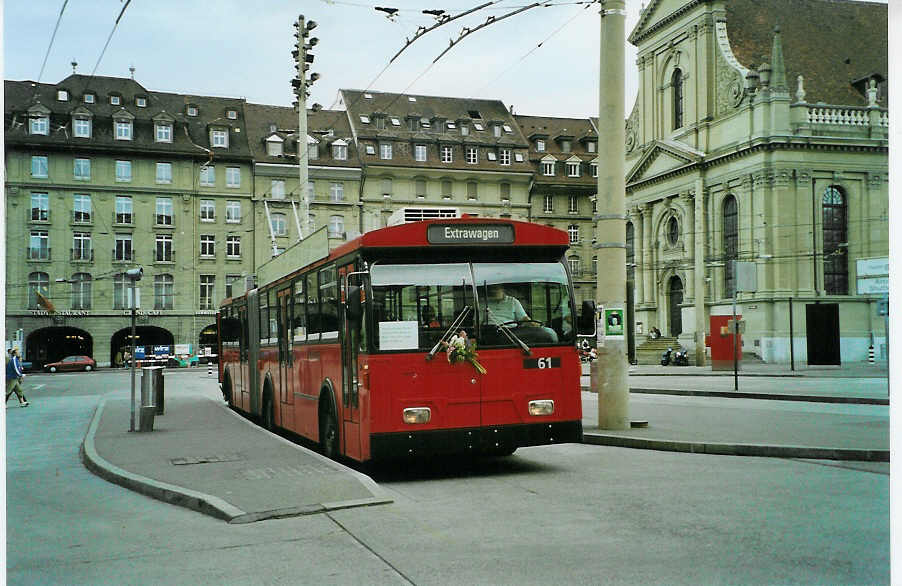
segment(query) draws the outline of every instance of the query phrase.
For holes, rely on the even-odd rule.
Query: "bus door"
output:
[[[363,273],[354,271],[354,265],[350,264],[339,268],[339,278],[342,285],[341,297],[343,312],[341,339],[342,357],[342,386],[341,395],[343,419],[342,426],[346,455],[361,458],[360,399],[360,382],[358,378],[358,355],[360,351],[364,320],[362,314],[356,320],[350,316],[348,309],[353,296],[356,296],[355,302],[361,299],[360,295],[364,284]]]
[[[294,390],[292,338],[291,317],[293,306],[291,299],[292,290],[290,286],[281,290],[277,293],[278,303],[278,351],[279,363],[278,398],[279,404],[277,413],[276,424],[284,428],[293,429],[294,410],[293,405]]]
[[[233,379],[233,401],[234,405],[244,410],[248,409],[247,400],[248,386],[247,388],[248,374],[248,337],[247,308],[246,304],[242,304],[238,309],[238,317],[240,325],[239,344],[239,359],[237,371]]]

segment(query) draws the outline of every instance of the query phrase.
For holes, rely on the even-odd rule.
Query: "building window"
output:
[[[501,126],[496,124],[497,125],[493,125],[493,135],[496,139],[497,138],[501,137],[502,133],[502,130]]]
[[[132,121],[128,120],[115,120],[115,136],[116,140],[132,140]]]
[[[848,295],[848,265],[847,202],[843,190],[837,186],[828,186],[824,192],[823,197],[823,239],[824,269],[824,289],[826,294],[835,295]]]
[[[319,158],[319,144],[311,142],[308,142],[307,149],[307,156],[309,160],[315,160]]]
[[[487,151],[486,156],[487,160],[492,161],[496,161],[497,159],[497,154],[493,151]]]
[[[415,179],[415,194],[417,198],[421,199],[425,199],[426,195],[427,183],[425,179]]]
[[[42,272],[31,272],[28,277],[28,309],[41,309],[43,305],[39,302],[39,298],[47,299],[49,296],[49,274]]]
[[[96,98],[95,94],[89,93],[85,93],[83,96],[83,101],[87,104],[91,104],[95,103]]]
[[[226,223],[240,223],[241,219],[241,201],[228,201],[226,205]]]
[[[471,164],[478,164],[478,147],[466,147],[466,163]]]
[[[240,258],[241,254],[241,237],[233,235],[234,236],[227,236],[226,246],[227,245],[226,251],[227,257],[232,258]]]
[[[683,127],[683,77],[680,69],[675,69],[672,75],[671,82],[672,90],[673,130]]]
[[[500,185],[500,197],[503,202],[508,202],[509,204],[511,189],[511,183],[502,182]]]
[[[571,276],[576,277],[580,276],[580,257],[569,257],[568,260],[569,269],[570,269]]]
[[[225,278],[225,294],[227,298],[232,297],[232,284],[241,280],[241,275],[227,274]]]
[[[593,256],[592,258],[591,265],[592,274],[597,276],[597,256]]]
[[[738,260],[738,214],[737,201],[733,195],[728,195],[724,200],[722,209],[723,225],[723,241],[724,259],[726,268],[724,272],[724,297],[733,297],[735,284],[734,277],[735,277],[732,262]]]
[[[469,126],[465,124],[461,124],[460,127],[460,132],[462,136],[467,136],[471,133],[470,132]]]
[[[158,225],[162,225],[171,226],[173,222],[173,203],[171,198],[167,197],[158,197],[156,200],[156,214],[155,223]]]
[[[121,97],[117,95],[111,95],[110,94],[109,99],[111,105],[120,105],[121,103]]]
[[[165,123],[155,123],[155,142],[170,143],[172,142],[172,132],[173,128],[171,124]]]
[[[128,306],[128,300],[129,296],[128,292],[131,286],[132,282],[128,279],[124,273],[119,273],[114,276],[113,283],[113,309],[126,309]]]
[[[589,167],[590,167],[591,176],[594,178],[598,178],[598,167],[597,163],[590,163]]]
[[[214,200],[206,199],[202,199],[199,203],[199,211],[201,222],[215,222],[215,204]]]
[[[30,233],[28,253],[27,258],[30,260],[49,260],[50,258],[49,235],[47,231],[33,231]]]
[[[678,245],[680,234],[679,222],[676,216],[671,216],[666,225],[667,235],[667,241],[671,247]]]
[[[113,261],[130,261],[134,260],[132,244],[132,234],[115,234],[115,247],[113,253]]]
[[[595,153],[596,151],[596,142],[592,141],[589,141],[585,144],[587,144],[587,151],[590,153]]]
[[[271,216],[271,225],[273,236],[287,236],[287,224],[286,215],[281,213],[273,213]]]
[[[31,193],[31,221],[49,221],[49,197],[47,193]]]
[[[334,238],[344,238],[344,217],[339,215],[334,215],[330,217],[328,228],[328,236]]]
[[[427,160],[427,150],[426,145],[415,145],[414,148],[415,160],[419,162],[423,162]]]
[[[74,179],[79,180],[90,180],[91,176],[91,160],[84,158],[76,158],[74,161],[74,172],[73,170]]]
[[[478,185],[475,181],[467,182],[467,196],[468,200],[476,200],[478,197]]]
[[[553,213],[553,195],[549,194],[544,195],[544,200],[543,211],[546,213]]]
[[[215,235],[208,234],[200,235],[200,256],[210,258],[215,256]]]
[[[76,223],[90,223],[92,220],[92,215],[91,196],[87,194],[74,194],[73,199],[73,221]]]
[[[238,114],[236,110],[227,110],[227,118],[232,120],[236,120],[238,116]]]
[[[214,293],[215,275],[200,275],[199,308],[202,310],[209,310],[213,309],[213,299]]]
[[[172,275],[168,274],[161,274],[154,277],[154,309],[161,310],[169,310],[173,309],[174,303],[174,279]]]
[[[453,146],[441,146],[441,163],[449,163],[453,162]]]
[[[385,126],[385,121],[384,117],[380,116],[374,118],[375,126],[376,130],[384,130]]]
[[[277,136],[272,136],[266,139],[266,148],[268,156],[282,156],[284,152],[284,147],[282,139]]]
[[[92,133],[92,122],[90,118],[78,117],[73,120],[73,132],[75,137],[80,138],[90,138]]]
[[[332,146],[333,158],[337,160],[347,160],[347,145],[343,144],[333,144]]]
[[[270,194],[272,199],[285,199],[285,180],[279,180],[275,179],[271,181],[271,187]]]
[[[71,279],[71,309],[76,310],[84,310],[91,309],[91,286],[92,278],[90,274],[86,273],[75,273]]]
[[[115,178],[117,182],[130,182],[132,179],[132,172],[131,161],[117,160],[115,167]]]
[[[219,129],[215,129],[211,131],[211,148],[228,148],[228,131]]]
[[[42,116],[32,116],[29,121],[30,123],[30,134],[35,135],[49,135],[49,116],[44,115]]]
[[[186,109],[186,114],[191,117],[195,117],[198,116],[198,109],[197,107],[192,105],[188,105]]]
[[[158,162],[156,165],[156,183],[161,184],[172,184],[172,163],[164,162]]]
[[[382,178],[382,193],[383,197],[390,197],[392,194],[392,178]]]
[[[626,227],[626,275],[628,281],[634,281],[635,265],[635,234],[633,222],[627,222]]]
[[[579,242],[579,226],[574,224],[568,225],[568,231],[569,241],[572,245]]]
[[[117,196],[115,203],[115,222],[119,224],[131,224],[133,221],[133,211],[132,198],[127,196]]]
[[[555,172],[555,165],[554,161],[543,161],[542,163],[543,175],[548,176],[554,176]]]
[[[215,167],[212,165],[208,165],[200,167],[200,186],[215,186]]]
[[[452,181],[448,180],[442,180],[441,185],[441,189],[442,199],[447,200],[452,199],[452,191],[453,185]]]
[[[226,167],[226,187],[231,188],[239,188],[241,183],[241,175],[239,167]]]
[[[568,177],[580,177],[580,162],[567,162],[567,171]]]
[[[473,124],[474,128],[478,131],[483,131],[484,129],[483,123],[475,122]]]
[[[392,159],[392,143],[380,143],[380,158],[386,160]]]
[[[511,165],[511,149],[500,149],[500,165]]]
[[[169,262],[173,261],[173,240],[172,235],[166,234],[157,234],[155,237],[155,253],[154,260],[158,262]]]
[[[333,182],[330,186],[330,201],[334,203],[340,202],[344,202],[344,184],[340,182]]]
[[[48,158],[47,156],[31,156],[31,176],[34,178],[47,178],[49,169]]]
[[[72,232],[72,253],[69,257],[74,260],[90,261],[95,259],[91,247],[91,235],[86,232]]]
[[[572,214],[576,214],[579,212],[578,197],[579,196],[571,194],[568,199],[568,213]]]
[[[572,149],[572,144],[570,140],[566,139],[560,141],[561,147],[561,151],[564,153],[570,153]]]
[[[139,107],[146,107],[147,103],[147,101],[145,97],[136,97],[136,106]]]

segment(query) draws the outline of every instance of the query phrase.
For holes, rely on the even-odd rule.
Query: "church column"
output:
[[[646,203],[640,206],[643,223],[643,240],[642,244],[643,254],[643,269],[642,274],[644,294],[643,302],[647,304],[652,304],[656,302],[655,295],[655,289],[653,285],[655,256],[652,250],[652,215],[653,205]]]
[[[645,218],[641,207],[637,207],[632,210],[632,215],[634,226],[634,261],[636,265],[634,272],[635,294],[634,296],[636,305],[640,305],[645,302],[644,293],[645,289],[644,284],[644,274],[645,270],[644,261],[644,242],[643,238]]]
[[[705,281],[705,244],[704,179],[700,171],[695,181],[694,202],[694,225],[693,230],[695,235],[694,246],[694,268],[695,294],[694,298],[695,308],[695,366],[705,366],[705,334],[706,330],[705,297],[706,290]]]

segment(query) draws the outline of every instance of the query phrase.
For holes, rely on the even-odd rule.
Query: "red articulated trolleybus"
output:
[[[514,220],[465,218],[415,222],[371,231],[330,252],[324,228],[259,268],[257,287],[223,301],[218,318],[220,337],[219,379],[224,397],[231,407],[258,418],[265,427],[285,429],[320,443],[324,455],[362,461],[444,453],[509,454],[522,446],[582,441],[580,367],[576,344],[577,323],[594,325],[594,307],[584,307],[580,320],[575,314],[572,287],[564,257],[568,244],[568,234],[554,228]]]

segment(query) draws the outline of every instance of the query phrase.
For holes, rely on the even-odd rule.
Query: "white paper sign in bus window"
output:
[[[395,322],[379,322],[379,346],[380,350],[391,350],[414,349],[418,348],[418,325],[417,321],[397,321]]]

